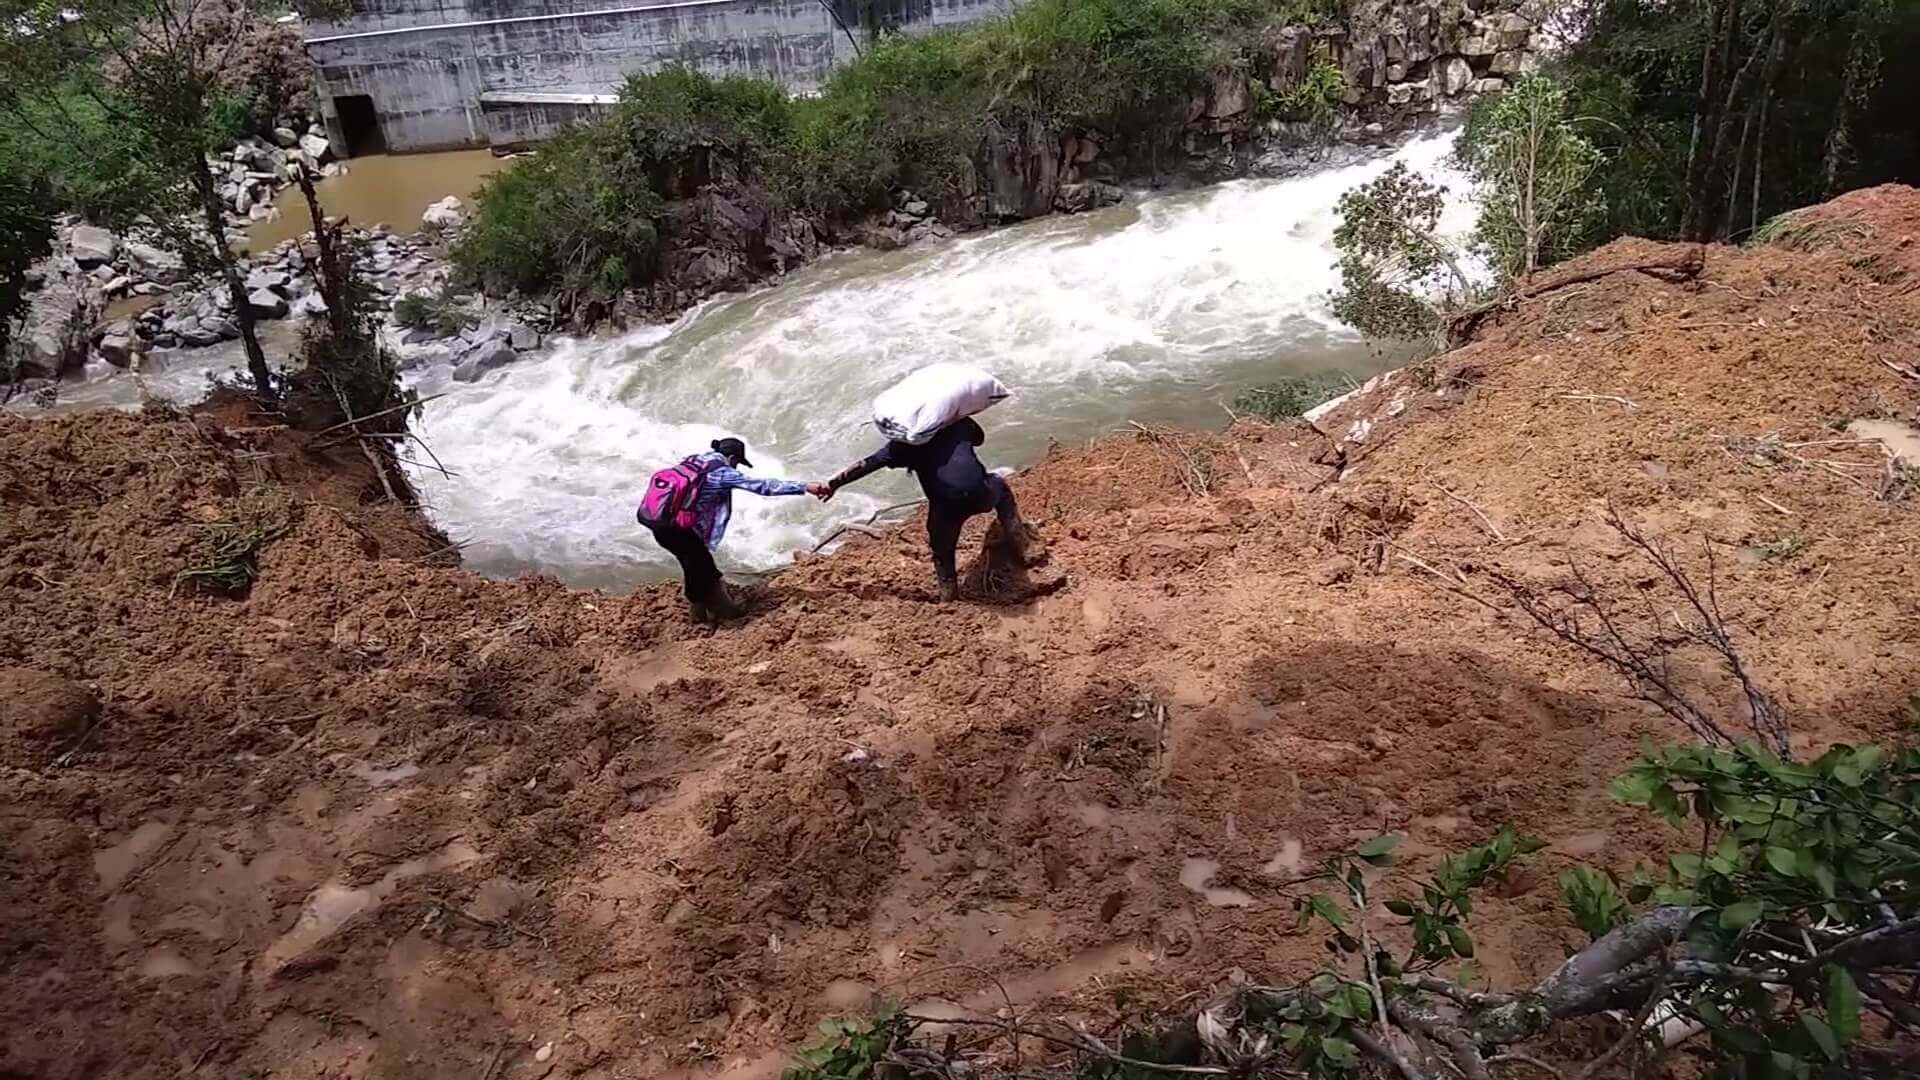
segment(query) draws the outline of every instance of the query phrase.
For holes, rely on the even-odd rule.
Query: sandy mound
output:
[[[195,415],[0,418],[0,685],[42,688],[2,724],[0,938],[6,945],[0,1072],[23,1075],[653,1076],[768,1067],[821,1014],[883,996],[1020,1002],[1111,1016],[1212,984],[1234,967],[1290,978],[1318,961],[1273,882],[1356,838],[1399,828],[1415,865],[1511,822],[1551,840],[1550,851],[1475,917],[1492,976],[1536,978],[1575,939],[1552,878],[1570,858],[1624,866],[1665,842],[1661,829],[1609,802],[1602,782],[1644,738],[1681,738],[1680,726],[1503,604],[1492,571],[1548,586],[1578,573],[1636,604],[1655,579],[1603,520],[1609,502],[1703,573],[1710,539],[1718,598],[1756,672],[1779,697],[1802,743],[1897,732],[1920,658],[1920,476],[1888,463],[1887,443],[1915,419],[1920,351],[1920,192],[1877,188],[1813,212],[1840,225],[1783,247],[1688,251],[1622,242],[1538,280],[1525,300],[1485,316],[1468,347],[1380,382],[1315,426],[1241,425],[1221,436],[1122,434],[1087,451],[1058,451],[1015,481],[1052,551],[1011,603],[934,607],[918,528],[852,542],[772,580],[748,622],[713,633],[689,625],[672,587],[611,598],[536,578],[500,583],[437,565],[444,542],[373,501],[365,466],[346,448],[318,448],[229,406]],[[177,576],[203,557],[210,527],[267,514],[276,527],[251,588],[215,594]],[[1678,679],[1734,717],[1734,689],[1710,658],[1683,658]]]

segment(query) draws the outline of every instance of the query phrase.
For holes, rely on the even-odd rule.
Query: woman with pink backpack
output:
[[[820,483],[751,478],[738,470],[741,465],[751,467],[744,442],[732,437],[712,441],[710,451],[692,456],[652,475],[636,514],[638,522],[649,529],[658,543],[680,562],[690,611],[696,621],[706,623],[743,616],[746,611],[730,593],[711,553],[723,539],[731,517],[733,489],[741,489],[763,496],[803,495],[823,496],[829,489]]]

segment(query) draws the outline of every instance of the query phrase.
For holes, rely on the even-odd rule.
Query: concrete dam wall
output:
[[[448,0],[355,0],[353,16],[337,21],[310,21],[305,30],[307,51],[319,69],[318,97],[338,156],[490,146],[502,150],[542,139],[567,122],[604,107],[627,75],[682,63],[714,74],[752,74],[768,77],[797,92],[815,88],[833,66],[855,55],[845,25],[859,38],[859,5],[847,0]],[[1007,11],[1016,0],[892,0],[880,6],[883,22],[906,31],[959,23]]]

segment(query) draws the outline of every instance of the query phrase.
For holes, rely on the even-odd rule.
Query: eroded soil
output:
[[[1534,283],[1534,295],[1483,320],[1472,345],[1378,383],[1319,422],[1152,440],[1130,434],[1047,458],[1014,481],[1051,558],[986,601],[936,607],[917,529],[853,541],[772,579],[746,622],[712,632],[692,626],[671,586],[611,597],[536,578],[497,583],[445,565],[444,540],[387,507],[351,447],[321,448],[231,404],[195,413],[0,419],[0,845],[0,1074],[39,1077],[766,1076],[823,1013],[860,1008],[871,997],[1115,1018],[1218,983],[1234,968],[1284,980],[1322,963],[1318,934],[1299,934],[1280,883],[1352,841],[1394,828],[1412,869],[1513,822],[1552,846],[1476,912],[1482,970],[1497,983],[1539,978],[1576,940],[1553,878],[1575,859],[1625,868],[1673,838],[1604,793],[1639,741],[1687,735],[1616,676],[1512,611],[1490,571],[1551,587],[1579,573],[1641,626],[1687,614],[1605,520],[1609,506],[1666,542],[1716,595],[1755,674],[1780,698],[1800,744],[1901,736],[1920,663],[1920,478],[1889,462],[1888,428],[1913,427],[1920,390],[1920,192],[1885,187],[1838,199],[1813,250],[1708,248],[1692,271],[1607,269],[1687,262],[1685,250],[1623,241]],[[264,550],[250,595],[225,599],[176,582],[215,522],[278,506],[288,530]],[[1739,728],[1738,692],[1711,656],[1681,652],[1675,677]]]

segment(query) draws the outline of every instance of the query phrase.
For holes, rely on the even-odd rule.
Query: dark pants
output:
[[[691,529],[669,525],[664,526],[648,525],[656,541],[677,559],[682,568],[686,595],[690,603],[702,603],[709,597],[722,578],[711,553],[702,538]]]
[[[927,525],[929,541],[937,579],[941,582],[957,582],[956,554],[958,541],[965,521],[976,514],[992,511],[996,514],[1002,530],[1010,540],[1019,538],[1021,525],[1015,499],[1009,486],[1000,476],[989,474],[982,490],[971,498],[955,500],[930,498]]]

